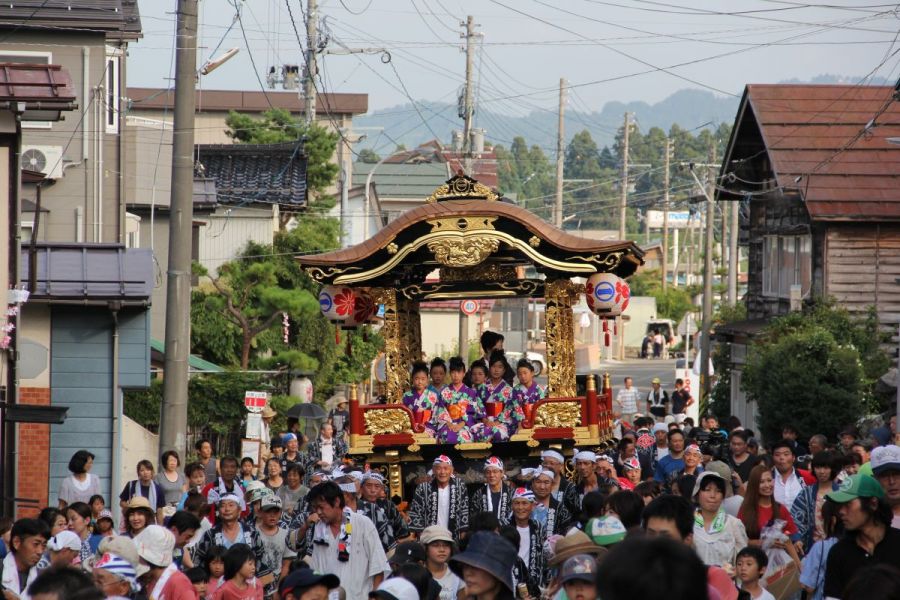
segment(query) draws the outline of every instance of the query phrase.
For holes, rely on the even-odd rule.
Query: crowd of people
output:
[[[805,437],[787,424],[780,440],[765,446],[733,417],[723,424],[707,415],[695,426],[682,410],[694,400],[679,387],[670,395],[655,389],[642,397],[628,380],[614,403],[623,434],[611,452],[546,448],[536,457],[505,464],[500,456],[489,456],[474,469],[441,453],[409,489],[409,502],[392,495],[382,470],[347,457],[345,406],[339,405],[313,441],[292,430],[272,438],[263,464],[230,456],[215,457],[210,441],[200,440],[186,466],[176,451],[163,452],[157,465],[143,459],[117,498],[123,515],[117,524],[92,470],[94,454],[82,449],[71,457],[68,476],[59,484],[57,506],[44,508],[37,517],[0,521],[3,591],[7,600],[98,600],[106,598],[141,600],[320,600],[335,598],[390,600],[532,599],[575,600],[646,598],[731,600],[804,597],[878,600],[900,597],[900,464],[896,419],[863,437],[850,427],[833,441],[818,433]],[[486,359],[466,368],[459,358],[412,369],[416,409],[433,411],[425,422],[441,440],[506,439],[516,424],[516,415],[543,393],[520,362],[518,386],[509,385],[501,349],[489,346]],[[484,397],[500,402],[507,421],[485,416]],[[478,370],[487,361],[486,380],[480,383]]]

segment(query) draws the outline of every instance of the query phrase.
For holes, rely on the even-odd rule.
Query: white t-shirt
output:
[[[450,499],[450,486],[448,485],[443,488],[438,487],[438,501],[437,524],[449,529]]]
[[[443,576],[439,578],[434,576],[435,581],[441,586],[441,591],[439,597],[440,600],[457,600],[459,591],[464,588],[464,583],[451,569],[447,568]]]
[[[661,448],[657,446],[656,448],[657,452],[657,461],[658,461],[669,455],[669,451],[668,447],[662,448]]]
[[[326,443],[323,441],[320,447],[321,453],[321,459],[324,463],[328,465],[332,465],[334,457],[333,448],[333,442]]]
[[[529,563],[530,545],[530,530],[529,526],[523,527],[516,526],[520,537],[520,542],[518,552],[519,557],[527,564]]]
[[[775,600],[774,596],[764,588],[760,587],[760,593],[756,596],[751,596],[752,600]]]

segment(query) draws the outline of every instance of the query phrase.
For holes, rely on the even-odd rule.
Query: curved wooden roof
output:
[[[472,267],[483,263],[510,266],[534,265],[539,271],[560,276],[586,276],[596,272],[613,272],[624,277],[630,275],[643,263],[643,251],[635,243],[628,241],[601,241],[577,237],[552,226],[524,208],[507,202],[478,199],[454,199],[427,203],[406,212],[361,244],[327,253],[297,257],[298,261],[321,283],[352,284],[381,284],[395,280],[413,281],[439,267]],[[440,249],[455,245],[457,264],[450,264]],[[470,255],[477,252],[478,239],[489,246],[480,260]],[[458,264],[467,260],[471,264]]]

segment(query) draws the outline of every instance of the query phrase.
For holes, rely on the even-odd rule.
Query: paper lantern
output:
[[[322,287],[319,293],[319,301],[322,314],[331,322],[337,324],[343,324],[352,318],[356,304],[356,293],[354,289],[349,287],[327,285]]]
[[[354,308],[350,315],[342,322],[341,327],[345,329],[351,329],[367,323],[371,322],[377,311],[377,306],[374,299],[367,289],[355,289]]]
[[[585,288],[586,301],[591,311],[600,317],[606,318],[618,316],[627,308],[630,298],[630,288],[625,280],[611,273],[597,273],[588,278]]]

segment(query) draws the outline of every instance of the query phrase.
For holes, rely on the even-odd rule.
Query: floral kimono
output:
[[[413,390],[406,392],[402,398],[402,403],[412,411],[415,417],[420,411],[427,410],[432,411],[432,417],[424,422],[426,433],[432,435],[436,434],[433,424],[434,411],[438,402],[437,394],[430,389],[426,388],[421,394]]]
[[[546,397],[546,390],[535,382],[532,382],[531,386],[526,388],[521,384],[516,385],[513,389],[512,394],[512,398],[515,402],[517,406],[521,409],[527,405],[531,405]]]
[[[484,415],[483,407],[477,398],[476,391],[462,383],[458,389],[454,389],[452,385],[444,386],[439,397],[433,420],[437,428],[437,435],[439,443],[449,443],[453,444],[474,441],[484,427],[480,422]],[[463,425],[457,432],[451,425]]]
[[[515,433],[519,423],[524,419],[524,412],[513,398],[512,387],[503,380],[495,385],[489,381],[485,383],[482,393],[482,399],[487,409],[487,402],[499,402],[503,407],[499,415],[495,418],[489,417],[489,421],[485,424],[482,438],[486,441],[499,442],[508,440],[511,435]]]

